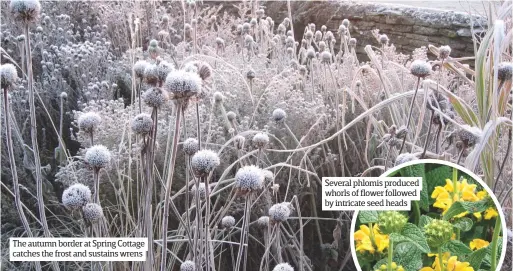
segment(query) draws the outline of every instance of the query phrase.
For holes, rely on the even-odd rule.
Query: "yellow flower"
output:
[[[498,212],[494,209],[496,208],[491,207],[489,208],[485,211],[484,219],[487,220],[489,220],[493,218],[498,217]]]
[[[453,257],[450,257],[447,263],[447,266],[446,270],[449,271],[474,271],[473,266],[472,268],[468,262],[461,262],[457,261],[457,257],[455,256],[451,256]]]
[[[443,214],[451,207],[454,202],[462,200],[465,201],[471,201],[471,202],[480,200],[479,196],[475,192],[476,188],[476,184],[468,184],[466,179],[456,182],[457,190],[456,192],[454,188],[454,183],[450,179],[446,179],[446,185],[442,187],[443,186],[436,186],[432,193],[431,198],[436,199],[433,205],[435,207],[441,209]],[[456,217],[462,217],[468,214],[468,212],[464,212],[455,216]],[[483,196],[482,193],[479,195]]]
[[[479,239],[473,239],[470,243],[469,245],[472,250],[476,250],[480,249],[489,245],[489,242],[485,240]]]
[[[370,229],[367,225],[361,225],[359,230],[354,233],[354,237],[356,244],[355,249],[359,252],[363,252],[367,251],[373,254],[376,250],[381,253],[388,247],[389,243],[389,239],[388,235],[381,234],[379,231],[379,228],[377,224],[373,225],[372,235]]]

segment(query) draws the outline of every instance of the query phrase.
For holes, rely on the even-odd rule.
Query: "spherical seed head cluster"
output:
[[[167,75],[164,86],[167,91],[172,95],[172,99],[186,98],[191,97],[197,94],[201,91],[202,84],[201,79],[197,73],[188,72],[181,70],[174,70]]]
[[[278,108],[274,110],[272,114],[272,119],[276,122],[280,123],[284,121],[285,121],[286,117],[287,116],[285,111],[282,109]]]
[[[256,74],[254,70],[252,69],[250,69],[246,74],[247,79],[251,80],[255,78],[256,76]]]
[[[166,61],[161,61],[157,66],[157,70],[158,80],[162,82],[166,79],[167,75],[173,70],[174,70],[174,66],[173,64]]]
[[[232,111],[228,111],[226,115],[228,120],[230,121],[234,121],[236,118],[236,113]]]
[[[294,269],[290,264],[286,263],[281,263],[277,265],[273,268],[273,271],[293,271]]]
[[[331,53],[327,51],[323,51],[321,54],[321,62],[326,64],[330,64],[331,62]]]
[[[132,131],[137,134],[139,134],[144,135],[149,133],[152,129],[153,125],[153,121],[150,115],[146,113],[141,113],[134,117],[131,124]]]
[[[439,58],[441,59],[445,59],[450,56],[451,51],[451,47],[447,45],[443,46],[442,45],[439,49]]]
[[[168,100],[168,96],[167,92],[157,87],[152,87],[143,93],[142,98],[145,103],[149,106],[153,108],[160,108]]]
[[[213,94],[214,100],[217,103],[222,103],[224,99],[224,97],[222,93],[218,91]]]
[[[219,157],[217,153],[213,151],[204,149],[206,150],[201,150],[195,153],[191,160],[191,166],[196,176],[200,177],[208,174],[213,171],[216,167],[220,165],[220,161]]]
[[[270,183],[274,181],[274,173],[272,171],[268,170],[262,170],[262,173],[264,177],[265,184],[266,184]]]
[[[499,64],[498,65],[498,80],[503,81],[508,81],[512,79],[513,65],[513,63],[509,62],[503,62]]]
[[[449,222],[444,220],[434,219],[431,222],[424,226],[424,233],[427,239],[428,245],[433,248],[439,248],[451,239],[453,234],[453,225]]]
[[[416,60],[412,62],[410,67],[410,71],[412,75],[423,78],[431,74],[432,68],[430,64],[423,60]]]
[[[101,118],[100,115],[95,112],[88,112],[79,116],[78,120],[77,120],[79,128],[83,131],[87,133],[90,133],[94,131],[98,126],[101,122]]]
[[[283,203],[277,203],[279,204],[274,204],[269,210],[269,217],[271,221],[276,222],[282,222],[286,220],[287,220],[291,213],[290,209],[287,204]]]
[[[28,23],[32,23],[39,17],[41,10],[41,6],[39,0],[11,0],[9,7],[11,12],[16,20]]]
[[[346,28],[349,27],[350,21],[348,19],[344,19],[342,22],[342,26],[343,24]]]
[[[411,161],[418,160],[417,156],[411,153],[402,153],[396,157],[395,164],[393,165],[397,166]]]
[[[251,165],[252,166],[247,166],[240,168],[237,172],[235,176],[235,187],[241,191],[241,192],[245,192],[250,193],[259,190],[263,187],[264,178],[263,171],[259,168],[255,166]]]
[[[99,204],[93,203],[89,203],[82,207],[82,209],[84,218],[89,221],[91,222],[95,222],[102,218],[103,216],[103,212],[102,208]]]
[[[72,185],[66,189],[64,191],[62,195],[62,201],[65,207],[73,209],[79,208],[84,206],[91,201],[91,192],[89,188],[82,184],[78,183]]]
[[[196,264],[192,261],[188,260],[182,263],[180,267],[180,271],[194,271],[196,270],[195,265]]]
[[[252,140],[254,145],[258,148],[265,148],[269,142],[269,136],[265,133],[257,133],[253,138]]]
[[[386,45],[388,43],[389,39],[387,35],[385,34],[383,34],[379,36],[379,39],[380,43]]]
[[[60,98],[65,99],[68,97],[67,93],[65,92],[61,92],[60,97]]]
[[[378,224],[380,231],[384,234],[399,233],[403,230],[402,229],[407,222],[407,220],[408,220],[406,216],[396,211],[385,211],[378,214]]]
[[[111,158],[111,154],[110,152],[105,146],[101,145],[95,145],[87,149],[87,150],[84,157],[85,162],[91,167],[96,170],[102,168],[107,167],[110,162]]]
[[[351,38],[349,41],[349,46],[353,46],[352,47],[356,46],[357,41],[356,38]]]
[[[15,83],[18,77],[16,67],[12,64],[8,63],[0,66],[0,72],[1,88],[3,89],[9,87]]]
[[[158,83],[159,79],[159,74],[157,65],[153,64],[147,64],[144,70],[144,77],[147,83],[151,85],[155,85]]]
[[[193,138],[189,138],[185,140],[183,144],[183,150],[187,155],[191,156],[195,154],[199,149],[199,143],[197,139]]]
[[[458,136],[461,141],[468,147],[472,147],[473,146],[480,141],[481,134],[481,130],[479,128],[475,127],[471,127],[467,125],[464,125],[460,131],[458,132]]]
[[[263,227],[268,227],[270,219],[269,220],[269,216],[262,216],[257,219],[257,225],[260,227],[265,228]]]
[[[136,76],[137,77],[142,79],[143,78],[145,74],[145,70],[146,68],[149,64],[147,61],[143,60],[139,60],[134,64],[133,69],[133,70]]]
[[[222,218],[221,223],[223,227],[228,229],[232,228],[235,224],[235,218],[232,216],[226,216]]]

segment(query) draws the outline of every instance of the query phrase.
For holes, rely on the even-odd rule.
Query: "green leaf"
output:
[[[393,260],[398,266],[401,265],[407,271],[416,271],[422,268],[422,253],[414,243],[408,242],[404,242],[406,243],[401,243],[397,245],[394,245],[394,251]]]
[[[421,177],[422,179],[422,189],[420,192],[420,199],[419,204],[420,208],[427,212],[428,210],[429,212],[429,200],[427,180],[425,174],[425,164],[415,164],[417,165],[413,165],[406,167],[400,169],[401,175],[401,176],[406,177]]]
[[[430,217],[425,215],[423,215],[420,217],[419,224],[420,225],[418,225],[420,229],[425,228],[423,227],[431,222],[434,219]]]
[[[453,226],[459,229],[464,232],[465,232],[469,231],[472,227],[473,226],[473,222],[470,218],[464,217],[462,218],[458,218],[453,222]]]
[[[400,234],[396,233],[392,233],[389,237],[394,243],[394,244],[398,244],[406,242],[411,243],[417,247],[419,251],[429,254],[430,250],[423,232],[415,225],[408,222],[404,227]]]
[[[478,270],[485,257],[487,253],[488,247],[486,247],[475,251],[468,257],[467,262],[475,269],[473,270]]]
[[[451,178],[452,172],[452,168],[444,165],[434,164],[426,164],[425,167],[425,174],[426,180],[430,180],[426,182],[427,186],[427,190],[430,198],[432,192],[435,188],[437,186],[443,186],[446,184],[446,180],[447,178]],[[434,202],[434,199],[430,199],[431,201],[430,203]]]
[[[450,252],[452,257],[453,256],[461,256],[466,255],[473,252],[472,251],[467,245],[458,240],[450,240],[450,241],[446,243],[441,247],[443,253],[444,252]]]
[[[358,218],[361,224],[363,224],[374,223],[378,221],[378,215],[377,211],[360,211],[358,215]]]
[[[491,206],[492,206],[493,202],[492,201],[491,203],[489,198],[487,198],[482,200],[474,202],[458,201],[453,204],[452,205],[443,216],[443,220],[448,220],[455,216],[460,214],[466,211],[470,213],[481,212],[485,211],[485,210]]]

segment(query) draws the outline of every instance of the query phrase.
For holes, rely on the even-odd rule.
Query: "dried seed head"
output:
[[[350,21],[348,19],[344,19],[342,22],[342,26],[343,24],[347,29],[349,27]]]
[[[98,204],[94,203],[88,203],[82,208],[83,216],[84,218],[89,221],[94,223],[101,219],[104,216],[103,213],[102,207]]]
[[[133,69],[133,70],[137,78],[143,79],[144,77],[146,68],[149,64],[147,61],[143,60],[139,60],[134,64]]]
[[[88,148],[85,154],[84,159],[87,164],[95,170],[98,170],[105,167],[109,165],[111,158],[111,154],[110,152],[105,146],[101,145],[95,145],[89,148]]]
[[[394,166],[397,166],[403,164],[407,162],[418,160],[417,156],[413,154],[409,153],[403,153],[397,156],[395,161]]]
[[[498,64],[498,80],[501,81],[508,81],[512,79],[513,65],[513,63],[509,62],[503,62]]]
[[[278,108],[274,110],[272,114],[272,118],[275,122],[280,123],[285,121],[286,117],[287,116],[285,111],[282,109]]]
[[[174,70],[169,73],[166,78],[165,83],[165,88],[171,95],[171,99],[189,98],[200,93],[202,85],[202,81],[198,74],[184,71],[182,70]]]
[[[286,263],[281,263],[277,265],[273,268],[273,271],[294,271],[294,269],[290,264]]]
[[[267,216],[261,216],[261,217],[257,219],[257,225],[260,227],[265,228],[263,227],[267,228],[269,224],[269,217]]]
[[[142,98],[145,103],[149,106],[153,108],[160,108],[168,99],[168,94],[160,88],[158,87],[152,87],[143,93]]]
[[[158,80],[161,82],[163,82],[166,78],[169,73],[173,70],[174,70],[174,66],[173,64],[166,61],[160,61],[158,65],[157,66],[157,70]]]
[[[270,183],[274,181],[274,173],[272,171],[265,169],[266,170],[262,170],[262,173],[264,177],[265,184],[266,184]]]
[[[322,25],[321,27],[321,31],[324,32],[327,30],[327,26],[326,25]]]
[[[398,138],[404,138],[408,133],[408,128],[404,125],[400,126],[396,131],[395,136]]]
[[[305,34],[305,39],[309,40],[312,39],[314,34],[313,33],[313,32],[308,30]]]
[[[144,77],[147,83],[154,86],[159,82],[159,74],[157,65],[148,63],[145,68],[144,73]]]
[[[232,228],[235,224],[236,222],[234,217],[232,216],[226,216],[221,219],[221,224],[224,228],[228,229]]]
[[[222,47],[224,47],[225,43],[223,39],[219,37],[218,38],[217,36],[216,41],[217,46]]]
[[[359,79],[358,82],[357,80],[355,84],[357,88],[361,87],[362,85],[362,83]]]
[[[316,53],[315,52],[313,48],[310,48],[308,49],[306,54],[307,58],[311,59],[315,58]]]
[[[68,208],[74,209],[79,208],[85,205],[90,202],[91,198],[91,193],[90,189],[86,186],[80,183],[76,183],[64,190],[62,197],[62,203]]]
[[[193,261],[187,260],[182,263],[180,267],[180,271],[194,271],[196,270],[195,263]]]
[[[323,35],[321,31],[316,31],[315,34],[315,41],[319,41],[321,40]]]
[[[349,46],[354,47],[355,47],[357,42],[356,38],[351,38],[349,41]]]
[[[131,124],[132,131],[137,134],[144,135],[148,134],[152,129],[153,125],[153,121],[150,115],[146,113],[141,113],[134,117]]]
[[[339,26],[338,30],[339,34],[343,36],[346,35],[347,29],[347,27],[346,26],[342,24],[342,25]]]
[[[400,233],[406,224],[408,220],[408,218],[404,215],[396,211],[383,211],[385,212],[380,212],[378,216],[378,225],[381,232],[385,234],[398,233]]]
[[[427,62],[423,60],[416,60],[411,63],[410,70],[411,74],[418,77],[423,78],[431,74],[432,69],[431,65]]]
[[[274,204],[269,210],[269,217],[271,221],[276,222],[282,222],[286,220],[287,220],[291,213],[291,211],[287,204],[283,203],[277,203],[279,204]]]
[[[242,135],[238,135],[234,137],[234,143],[235,147],[239,150],[243,149],[245,141],[245,137],[241,136]]]
[[[251,80],[255,78],[256,76],[256,74],[254,70],[252,69],[250,69],[247,73],[246,75],[247,79]]]
[[[379,40],[381,44],[386,45],[389,41],[389,39],[387,35],[385,34],[383,34],[379,36]]]
[[[244,193],[250,193],[262,189],[263,185],[264,178],[265,178],[261,169],[255,166],[251,165],[252,166],[247,166],[240,168],[237,172],[235,176],[235,187],[240,191]]]
[[[15,83],[18,78],[16,67],[12,64],[8,63],[9,64],[4,64],[0,66],[0,74],[1,88],[3,89],[7,88],[11,86]]]
[[[77,121],[78,123],[79,129],[87,133],[92,133],[98,126],[101,122],[101,119],[100,115],[95,112],[88,112],[79,116]]]
[[[443,46],[442,45],[439,49],[439,58],[441,59],[445,59],[450,56],[451,51],[451,47],[447,45]]]
[[[66,92],[61,92],[60,97],[62,99],[66,99],[68,96]]]
[[[265,133],[257,133],[253,138],[252,140],[254,145],[258,148],[262,149],[266,147],[269,142],[269,136]]]
[[[199,143],[197,139],[193,138],[189,138],[185,140],[183,144],[183,150],[187,155],[191,156],[195,154],[199,149]]]
[[[16,20],[25,23],[32,23],[36,21],[40,14],[41,10],[40,0],[11,0],[9,7],[11,12]]]
[[[236,118],[236,113],[232,111],[228,111],[226,115],[228,120],[230,121],[234,121]]]
[[[481,136],[482,132],[479,128],[475,127],[471,127],[467,125],[463,125],[461,130],[458,132],[458,136],[461,141],[463,142],[466,147],[471,147],[473,146],[480,141]]]
[[[321,54],[321,62],[326,64],[330,64],[331,62],[331,53],[327,51],[323,51]]]
[[[200,150],[194,154],[191,160],[191,166],[194,172],[197,177],[202,177],[207,175],[211,172],[218,166],[220,165],[220,160],[218,155],[216,152],[209,150]]]
[[[218,91],[213,94],[213,95],[215,103],[222,103],[224,100],[224,96],[220,91],[219,93]]]
[[[453,234],[453,225],[449,222],[444,220],[434,219],[424,226],[424,233],[426,237],[429,246],[435,249],[440,247],[451,239]]]

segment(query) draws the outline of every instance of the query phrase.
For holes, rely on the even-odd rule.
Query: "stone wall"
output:
[[[478,16],[471,16],[463,12],[445,11],[433,9],[410,7],[401,5],[375,4],[368,4],[345,1],[316,1],[312,2],[293,2],[291,6],[296,37],[302,37],[305,26],[309,23],[315,23],[318,30],[323,24],[338,37],[337,30],[343,19],[349,19],[351,23],[349,28],[352,37],[357,39],[359,56],[364,56],[363,47],[368,44],[380,46],[370,31],[374,29],[379,29],[381,34],[387,34],[391,43],[395,45],[398,51],[409,54],[416,48],[430,44],[437,46],[444,45],[450,45],[453,50],[452,56],[457,57],[474,55],[471,30],[476,34],[482,33],[486,26],[486,19]],[[266,13],[274,19],[277,24],[283,20],[287,12],[286,2],[265,2]],[[470,28],[472,22],[474,29]]]

